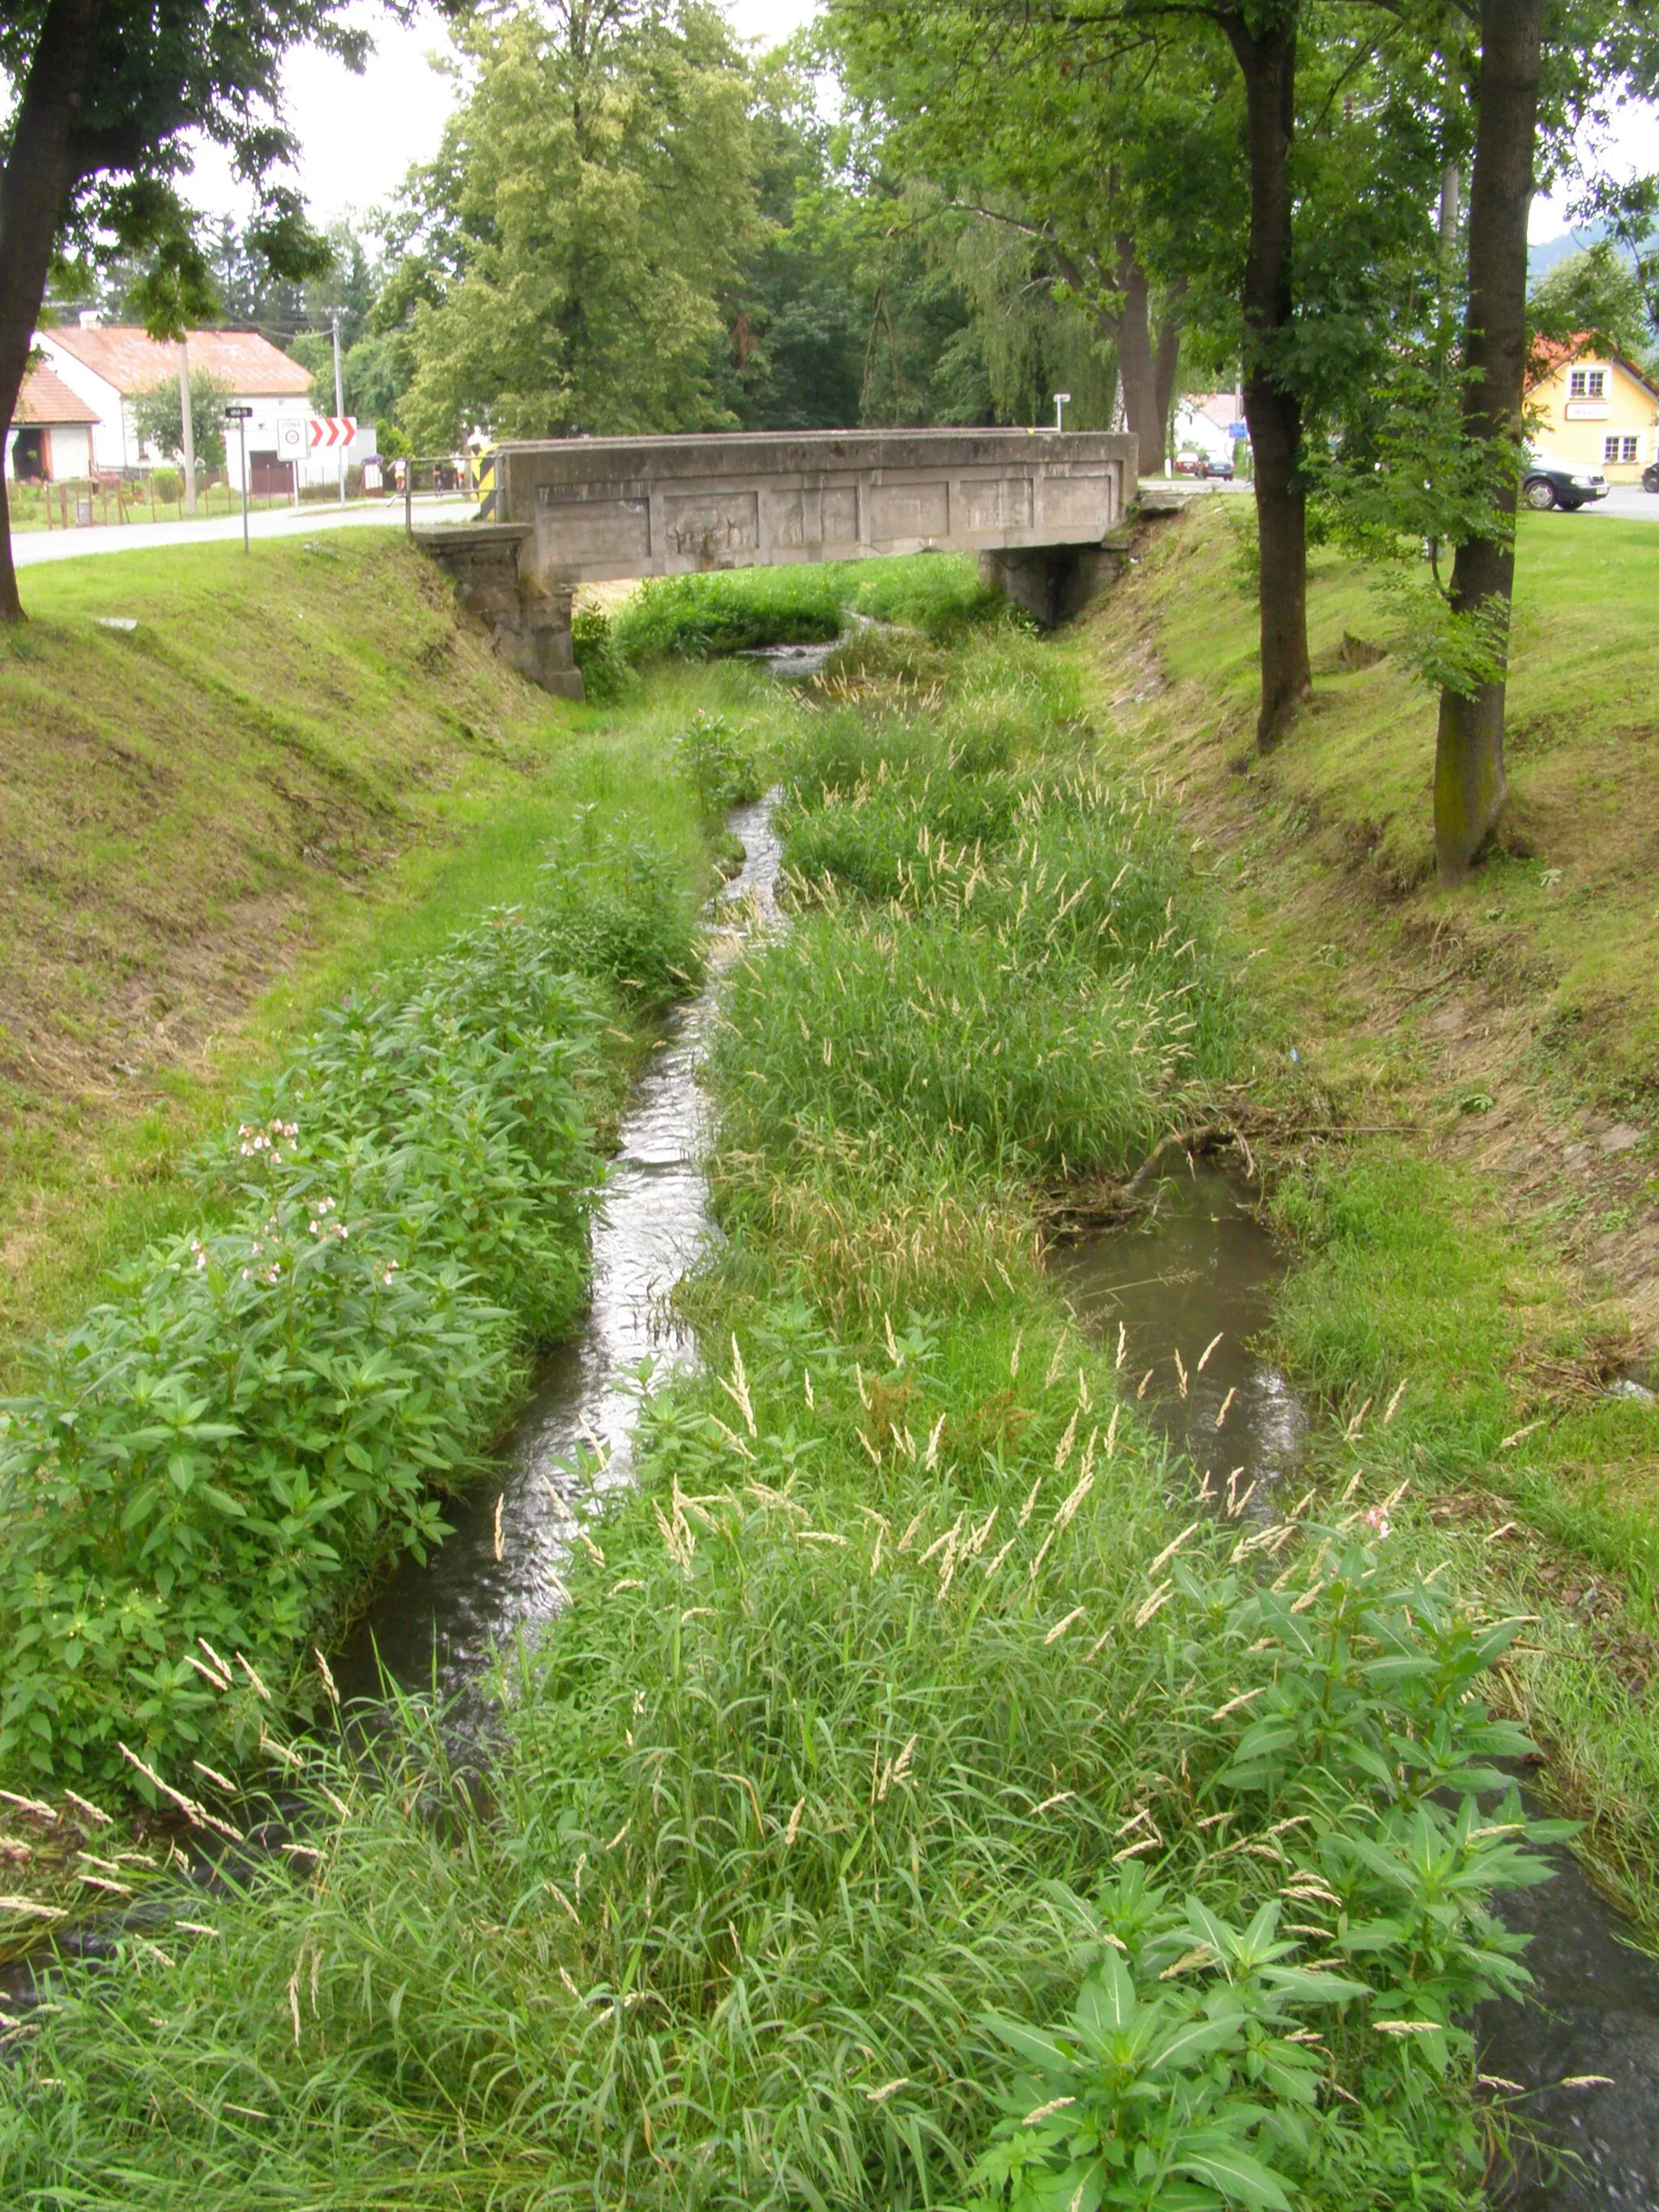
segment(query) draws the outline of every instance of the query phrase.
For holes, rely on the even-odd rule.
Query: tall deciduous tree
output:
[[[830,0],[824,35],[849,87],[884,135],[887,158],[901,170],[934,180],[951,205],[982,222],[1023,234],[1032,248],[1026,283],[1042,286],[1074,313],[1116,372],[1127,427],[1139,439],[1144,465],[1155,467],[1163,452],[1180,350],[1184,278],[1159,286],[1150,276],[1138,234],[1146,217],[1145,173],[1185,154],[1183,128],[1209,103],[1171,94],[1170,55],[1116,57],[1105,40],[1091,52],[1071,24],[1027,21],[1010,37],[971,6],[931,7],[923,17],[854,0]]]
[[[326,252],[304,223],[297,196],[271,179],[293,150],[282,119],[278,76],[281,57],[294,43],[309,40],[360,66],[368,40],[336,20],[341,0],[10,0],[0,15],[0,79],[10,97],[10,112],[0,137],[0,422],[10,423],[53,262],[118,250],[144,254],[150,269],[136,302],[155,335],[178,335],[190,318],[210,314],[215,303],[210,272],[194,216],[180,200],[174,181],[189,162],[189,137],[200,133],[228,149],[240,174],[261,187],[262,206],[250,242],[278,273],[303,276],[326,263]],[[21,620],[3,484],[0,481],[0,621]]]
[[[1469,442],[1520,441],[1527,362],[1527,240],[1541,76],[1544,0],[1481,0],[1477,130],[1468,218],[1468,285],[1464,349],[1463,424]],[[1442,882],[1461,882],[1498,819],[1507,793],[1503,748],[1505,682],[1501,673],[1479,684],[1442,691],[1434,790],[1437,861]],[[1512,527],[1468,538],[1455,551],[1450,596],[1454,611],[1468,621],[1498,609],[1504,633],[1516,564]],[[1519,475],[1512,470],[1498,490],[1498,516],[1513,525]]]
[[[477,78],[429,177],[428,257],[455,271],[435,301],[416,310],[416,374],[399,412],[418,445],[447,447],[475,421],[507,437],[711,427],[725,419],[710,379],[711,348],[722,331],[721,301],[759,229],[747,70],[720,12],[698,0],[554,0],[544,11],[469,19],[459,40]]]
[[[927,0],[831,0],[830,20],[846,49],[878,57],[895,104],[925,138],[939,138],[945,115],[1001,116],[1010,143],[1024,130],[1031,147],[1017,159],[1049,163],[1046,182],[1024,190],[1046,218],[1062,197],[1083,204],[1092,192],[1101,277],[1114,270],[1121,232],[1127,246],[1115,295],[1126,310],[1135,304],[1138,273],[1164,278],[1166,297],[1187,283],[1183,313],[1203,318],[1217,352],[1224,296],[1251,437],[1260,552],[1261,746],[1279,742],[1311,684],[1306,614],[1305,436],[1335,380],[1358,374],[1370,340],[1369,263],[1378,259],[1401,218],[1363,179],[1365,155],[1376,151],[1373,46],[1407,37],[1408,9],[1366,0],[1320,8],[1314,0],[979,0],[940,7]],[[1094,133],[1030,131],[1039,99],[1097,116]],[[1127,385],[1157,394],[1156,367],[1144,344],[1125,345],[1128,319],[1118,337]],[[1231,137],[1231,176],[1213,150],[1221,132]],[[1120,194],[1133,215],[1127,224],[1114,218]],[[1331,191],[1310,190],[1316,174]]]

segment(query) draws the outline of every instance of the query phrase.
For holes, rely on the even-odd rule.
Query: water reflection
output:
[[[1266,1328],[1284,1261],[1236,1185],[1204,1166],[1166,1184],[1151,1221],[1058,1250],[1050,1261],[1081,1320],[1109,1347],[1122,1343],[1121,1369],[1152,1421],[1212,1488],[1224,1492],[1231,1474],[1242,1493],[1255,1480],[1257,1505],[1294,1469],[1306,1440],[1307,1418],[1283,1373],[1248,1346]],[[1513,2212],[1659,2212],[1659,1962],[1632,1947],[1633,1929],[1592,1887],[1569,1852],[1553,1850],[1554,1880],[1495,1901],[1506,1923],[1532,1936],[1524,1960],[1535,1980],[1533,2002],[1486,2005],[1476,2016],[1483,2071],[1530,2093],[1518,2109],[1571,2163],[1522,2154],[1518,2172],[1493,2179],[1498,2201]]]
[[[1164,1183],[1150,1221],[1133,1229],[1090,1237],[1054,1254],[1051,1264],[1082,1322],[1110,1347],[1121,1347],[1120,1371],[1151,1420],[1216,1491],[1224,1492],[1231,1477],[1241,1492],[1254,1480],[1260,1498],[1297,1468],[1306,1433],[1306,1413],[1281,1370],[1249,1349],[1250,1340],[1266,1328],[1283,1263],[1271,1239],[1232,1181],[1217,1170],[1200,1164]]]

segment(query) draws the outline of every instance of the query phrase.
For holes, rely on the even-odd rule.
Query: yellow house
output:
[[[1537,420],[1529,441],[1539,453],[1580,469],[1599,469],[1611,483],[1638,483],[1644,468],[1659,458],[1659,385],[1622,356],[1595,348],[1590,337],[1582,336],[1562,342],[1543,342],[1534,349],[1534,372],[1528,390],[1528,405]]]

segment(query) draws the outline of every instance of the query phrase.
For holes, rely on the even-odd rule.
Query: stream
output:
[[[1233,1496],[1260,1507],[1296,1472],[1308,1419],[1285,1375],[1248,1347],[1267,1325],[1285,1261],[1230,1176],[1200,1164],[1195,1174],[1167,1180],[1152,1227],[1091,1237],[1056,1253],[1051,1264],[1081,1323],[1121,1356],[1121,1370],[1153,1424],[1213,1494]],[[1524,1960],[1534,1978],[1534,2004],[1489,2003],[1477,2015],[1483,2072],[1533,2093],[1518,2107],[1543,2137],[1571,2155],[1562,2166],[1528,2152],[1500,2200],[1512,2212],[1655,2212],[1659,2206],[1659,1962],[1637,1948],[1630,1923],[1592,1887],[1569,1851],[1549,1850],[1555,1879],[1499,1900],[1504,1920],[1533,1936]],[[1559,2087],[1583,2076],[1608,2076],[1606,2086]]]
[[[708,1104],[696,1077],[722,979],[750,931],[775,927],[780,850],[769,799],[732,810],[728,825],[745,853],[742,868],[716,897],[706,979],[696,997],[672,1018],[629,1100],[593,1231],[591,1305],[583,1331],[544,1358],[532,1396],[498,1446],[498,1471],[445,1505],[453,1532],[422,1565],[405,1556],[331,1661],[343,1699],[380,1699],[382,1672],[406,1692],[434,1691],[453,1705],[462,1736],[477,1734],[485,1712],[478,1686],[498,1654],[554,1618],[562,1600],[559,1575],[586,1493],[626,1481],[631,1469],[632,1433],[640,1395],[696,1356],[689,1334],[667,1311],[666,1296],[716,1237],[704,1172]]]

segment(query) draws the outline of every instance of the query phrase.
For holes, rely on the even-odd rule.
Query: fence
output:
[[[381,464],[392,496],[403,498],[406,527],[412,534],[416,503],[453,500],[476,495],[466,459],[452,454],[437,457],[402,458]]]

